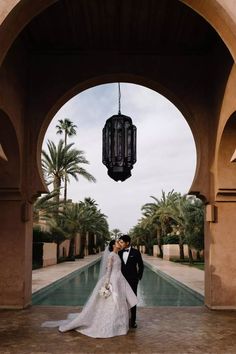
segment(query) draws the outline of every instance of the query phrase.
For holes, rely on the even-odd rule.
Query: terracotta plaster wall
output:
[[[236,126],[235,115],[232,116],[236,109],[236,104],[235,100],[236,94],[236,67],[233,65],[225,90],[220,113],[219,118],[218,126],[216,130],[216,140],[214,156],[214,161],[211,171],[211,181],[212,187],[209,201],[214,205],[214,222],[207,222],[205,226],[205,252],[206,260],[205,283],[205,297],[206,303],[210,308],[221,309],[236,309],[236,295],[235,291],[236,287],[236,265],[234,253],[236,246],[235,232],[236,198],[236,164],[230,163],[230,157],[236,147],[235,137],[236,135]]]
[[[236,246],[235,225],[236,203],[228,202],[215,203],[217,212],[215,223],[207,223],[206,227],[207,229],[207,237],[206,241],[207,245],[207,257],[210,261],[205,273],[205,301],[206,305],[213,309],[236,309],[236,265],[235,258]]]
[[[16,5],[16,4],[20,2],[20,0],[1,0],[0,9],[0,24],[4,21],[7,16]]]
[[[17,308],[21,308],[30,304],[31,300],[32,248],[32,225],[30,221],[26,223],[22,221],[22,204],[21,200],[0,200],[0,218],[1,230],[0,237],[1,247],[0,268],[0,307]]]

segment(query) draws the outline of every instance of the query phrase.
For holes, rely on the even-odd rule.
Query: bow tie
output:
[[[122,251],[126,252],[129,252],[129,249],[125,249]]]

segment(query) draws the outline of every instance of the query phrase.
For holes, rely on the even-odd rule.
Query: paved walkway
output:
[[[97,254],[95,255],[91,255],[87,256],[82,259],[77,259],[74,261],[69,262],[65,262],[39,269],[33,270],[32,275],[32,294],[39,290],[49,285],[58,280],[63,278],[72,273],[87,266],[89,264],[94,264],[97,260],[101,258],[101,254]]]
[[[164,260],[159,258],[146,255],[142,255],[144,260],[145,264],[155,271],[159,271],[172,278],[173,278],[203,296],[204,296],[204,271],[198,269],[194,267],[189,267],[188,265],[184,265],[177,263]]]
[[[170,307],[138,308],[138,328],[130,330],[126,336],[103,339],[95,339],[84,336],[74,331],[63,333],[58,332],[56,328],[44,328],[40,325],[47,320],[60,320],[66,318],[68,313],[81,310],[77,307],[48,307],[34,306],[28,309],[18,311],[12,310],[0,310],[0,354],[91,354],[95,353],[124,354],[236,354],[236,311],[210,311],[203,306],[199,307]],[[83,260],[65,263],[39,270],[33,271],[33,285],[34,291],[63,276],[70,273],[95,260],[96,256],[89,256]],[[148,263],[153,269],[157,267],[168,276],[179,277],[181,271],[183,281],[189,286],[197,288],[202,292],[198,277],[196,286],[193,276],[202,276],[203,272],[181,265],[168,262],[157,259],[153,257],[144,256],[144,261]]]

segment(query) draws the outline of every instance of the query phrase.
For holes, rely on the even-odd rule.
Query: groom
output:
[[[130,285],[135,294],[137,295],[137,289],[139,280],[141,280],[143,272],[144,265],[142,260],[141,253],[136,249],[131,246],[131,240],[130,236],[126,235],[122,235],[119,239],[120,244],[122,249],[119,253],[122,262],[121,265],[121,270],[124,276]],[[131,310],[131,328],[137,328],[136,319],[136,305]]]

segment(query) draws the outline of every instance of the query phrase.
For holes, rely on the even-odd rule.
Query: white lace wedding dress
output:
[[[137,298],[133,291],[121,272],[121,261],[119,255],[114,252],[111,252],[108,257],[106,272],[98,281],[88,301],[80,313],[76,314],[70,314],[67,320],[59,321],[47,321],[42,324],[43,327],[54,327],[59,326],[59,331],[64,332],[71,330],[75,330],[85,335],[96,338],[105,338],[127,334],[129,327],[129,309],[137,304]],[[102,297],[98,292],[105,283],[110,283],[112,286],[112,294],[107,298]]]

